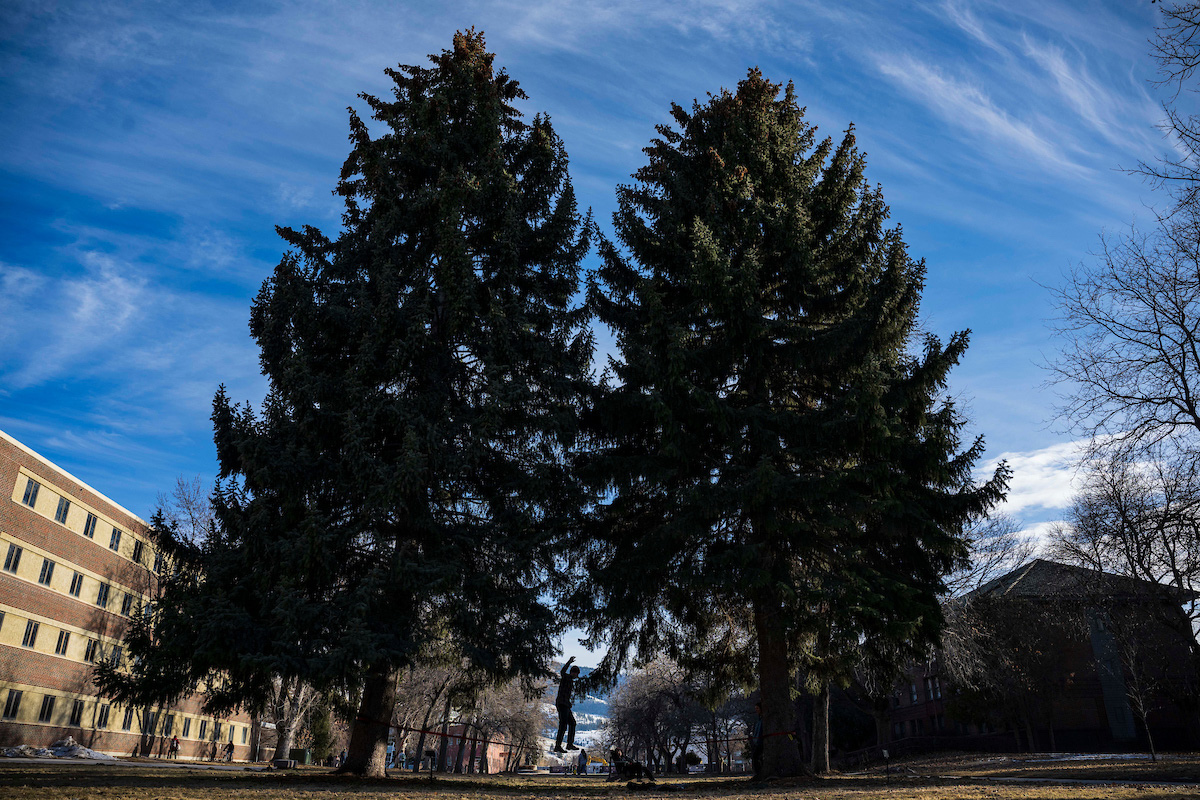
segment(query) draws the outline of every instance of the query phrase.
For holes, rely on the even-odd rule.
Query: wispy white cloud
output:
[[[773,4],[764,0],[698,0],[683,7],[674,3],[642,2],[638,0],[620,0],[608,3],[595,3],[584,0],[542,0],[535,2],[504,3],[505,13],[490,28],[517,41],[565,49],[587,47],[589,41],[616,31],[628,32],[666,29],[684,37],[700,32],[718,41],[751,42],[762,48],[780,42],[785,35],[792,47],[806,40],[804,31],[785,32],[771,22],[773,15],[767,12]]]
[[[1036,168],[1057,173],[1085,174],[1090,170],[1073,162],[1051,137],[1039,131],[1029,122],[1018,119],[995,103],[981,87],[973,82],[949,75],[940,68],[907,55],[881,57],[876,64],[880,72],[947,123],[1001,147],[1011,168],[1015,163],[1013,156],[1031,158]]]
[[[1157,106],[1148,102],[1140,93],[1130,93],[1127,87],[1102,82],[1090,73],[1082,54],[1070,60],[1064,48],[1039,40],[1027,34],[1022,34],[1023,53],[1051,78],[1056,95],[1066,102],[1093,131],[1114,144],[1136,151],[1145,147],[1160,112]]]
[[[1004,54],[1008,52],[985,31],[983,24],[967,5],[959,0],[946,0],[941,7],[946,17],[960,29],[965,32],[972,38],[999,53]]]
[[[28,296],[7,302],[3,307],[11,323],[24,333],[21,351],[25,358],[4,378],[10,389],[20,389],[45,381],[63,372],[81,368],[88,369],[96,354],[110,348],[115,340],[122,338],[135,314],[145,301],[145,281],[130,277],[106,254],[86,253],[84,275],[65,280],[43,281],[43,291],[31,305]]]

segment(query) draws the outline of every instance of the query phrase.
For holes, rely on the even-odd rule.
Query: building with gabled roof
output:
[[[1145,717],[1157,748],[1191,748],[1197,744],[1197,699],[1196,640],[1182,606],[1193,594],[1173,587],[1037,558],[951,602],[961,610],[970,608],[995,642],[979,642],[985,669],[992,668],[994,681],[987,689],[957,690],[944,668],[945,652],[911,669],[893,699],[890,734],[897,745],[932,749],[946,747],[1001,750],[1057,750],[1088,751],[1149,746]]]

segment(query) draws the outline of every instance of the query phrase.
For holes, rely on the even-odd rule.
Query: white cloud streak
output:
[[[1014,157],[1027,157],[1035,168],[1080,176],[1089,173],[1088,169],[1072,161],[1051,137],[1036,130],[1032,124],[1018,119],[997,105],[979,85],[947,74],[940,68],[905,55],[880,58],[877,65],[880,72],[947,123],[1000,147],[1009,154],[1008,164],[1016,166]]]

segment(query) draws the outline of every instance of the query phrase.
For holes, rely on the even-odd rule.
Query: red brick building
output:
[[[254,737],[249,717],[241,715],[219,720],[202,713],[197,696],[170,708],[125,708],[98,696],[91,678],[93,664],[102,659],[123,662],[122,639],[127,622],[153,594],[162,563],[147,536],[145,522],[0,430],[0,704],[0,745],[26,744],[43,747],[69,735],[82,745],[114,755],[165,755],[170,737],[179,736],[181,759],[211,758],[233,742],[235,760],[249,760]]]
[[[1180,606],[1191,594],[1161,585],[1037,559],[972,591],[965,600],[983,599],[990,614],[1016,614],[1009,623],[1011,644],[1025,644],[1033,657],[1007,691],[1002,688],[969,696],[955,690],[937,657],[912,667],[893,697],[889,723],[893,749],[1057,750],[1080,751],[1148,748],[1147,730],[1133,704],[1143,702],[1157,748],[1190,750],[1197,743],[1197,678],[1190,653],[1194,643],[1191,625]]]

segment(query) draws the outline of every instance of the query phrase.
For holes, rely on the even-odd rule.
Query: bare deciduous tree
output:
[[[1074,429],[1092,437],[1106,449],[1152,447],[1171,439],[1195,439],[1200,432],[1200,222],[1195,209],[1185,209],[1176,218],[1160,220],[1149,234],[1133,228],[1128,235],[1103,238],[1094,262],[1074,270],[1056,293],[1061,316],[1055,328],[1062,341],[1060,355],[1049,366],[1064,391],[1060,415]]]
[[[1051,549],[1055,558],[1089,568],[1176,588],[1192,627],[1200,625],[1200,456],[1172,448],[1150,451],[1142,461],[1127,453],[1110,453],[1089,463],[1083,488],[1075,500],[1067,523],[1053,534]],[[1189,636],[1194,654],[1200,659],[1200,646]]]
[[[1200,63],[1200,2],[1158,3],[1163,17],[1152,42],[1153,54],[1159,62],[1159,84],[1172,90],[1171,97],[1162,105],[1166,116],[1161,127],[1168,140],[1173,146],[1173,153],[1161,157],[1154,163],[1140,162],[1134,172],[1149,178],[1153,185],[1167,189],[1174,198],[1176,210],[1193,207],[1200,201],[1200,118],[1178,107],[1177,101],[1181,92],[1194,91],[1190,88]]]
[[[969,562],[965,567],[949,575],[945,580],[948,596],[953,597],[969,592],[1031,560],[1037,553],[1037,542],[1022,533],[1019,522],[1005,514],[997,514],[975,521],[967,529],[966,536],[969,553]]]

